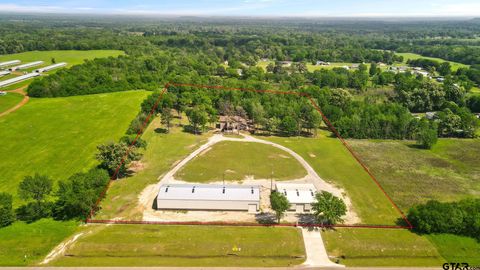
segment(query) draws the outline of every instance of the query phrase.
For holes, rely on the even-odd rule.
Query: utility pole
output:
[[[223,173],[223,186],[225,186],[225,170]]]

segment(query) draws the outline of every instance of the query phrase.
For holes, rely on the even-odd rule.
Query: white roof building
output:
[[[21,61],[19,60],[12,60],[10,61],[0,62],[0,67],[5,67],[21,63]]]
[[[24,69],[40,65],[44,63],[43,61],[34,61],[36,62],[32,62],[16,66],[9,68],[10,71],[12,71]]]
[[[260,201],[260,187],[256,185],[223,185],[201,184],[165,184],[160,187],[157,197],[157,209],[193,210],[246,211],[253,213],[259,211]]]
[[[37,69],[36,71],[35,69],[35,72],[40,73],[52,70],[58,68],[63,67],[67,65],[67,63],[63,62],[55,64],[52,65]]]
[[[311,208],[311,204],[316,201],[315,195],[317,191],[313,184],[308,184],[286,183],[282,183],[278,182],[276,185],[276,190],[286,196],[291,205],[290,210],[295,211],[298,213],[310,212]]]
[[[0,81],[0,87],[2,87],[14,84],[28,79],[36,77],[40,75],[41,74],[33,72],[20,76],[16,77],[2,81]]]
[[[11,73],[12,72],[6,70],[4,71],[0,71],[0,77],[7,75]]]

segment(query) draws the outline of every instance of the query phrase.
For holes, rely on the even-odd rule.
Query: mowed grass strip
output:
[[[127,92],[103,94],[62,98],[44,99],[37,99],[33,98],[24,106],[15,112],[0,118],[0,137],[2,141],[0,145],[0,191],[11,193],[14,197],[14,202],[16,206],[20,203],[16,196],[18,183],[27,175],[31,175],[35,173],[45,174],[56,180],[64,179],[80,171],[89,169],[97,164],[94,156],[97,145],[110,141],[118,140],[125,132],[130,122],[139,111],[140,103],[151,93],[144,91],[129,91]]]
[[[437,247],[440,254],[444,257],[446,262],[466,262],[473,266],[480,266],[480,242],[473,238],[468,237],[449,234],[433,234],[425,236]]]
[[[41,262],[43,259],[53,248],[70,235],[77,229],[77,222],[71,221],[66,222],[56,221],[49,219],[43,219],[34,223],[28,224],[21,222],[17,222],[10,226],[6,227],[0,229],[0,266],[21,266],[32,265]]]
[[[334,257],[333,261],[337,261],[341,264],[348,266],[413,266],[417,267],[424,266],[433,266],[438,267],[442,265],[445,261],[432,243],[427,238],[402,229],[367,229],[341,228],[334,230],[327,230],[322,232],[322,236],[329,256]]]
[[[4,112],[13,107],[22,101],[24,97],[23,95],[16,93],[7,93],[6,95],[0,96],[0,113]]]
[[[66,250],[64,255],[50,264],[54,266],[177,266],[288,266],[302,263],[305,259],[305,252],[300,229],[293,228],[253,227],[181,226],[133,225],[116,225],[112,226],[96,225],[94,226],[106,226],[103,229],[80,238],[76,243]]]
[[[401,208],[406,211],[415,204],[423,203],[431,199],[443,201],[452,201],[470,197],[478,197],[480,193],[480,157],[480,139],[440,139],[432,150],[419,149],[414,146],[414,142],[402,141],[384,141],[350,140],[350,144],[358,153],[388,193]]]
[[[110,219],[117,218],[142,219],[142,209],[138,209],[137,205],[139,196],[148,185],[157,183],[160,176],[165,173],[171,168],[173,164],[189,154],[206,141],[207,135],[193,135],[189,133],[182,132],[180,127],[176,126],[170,129],[168,134],[157,132],[161,126],[159,117],[156,117],[145,131],[142,137],[148,144],[143,156],[141,162],[143,168],[132,176],[113,182],[108,191],[106,197],[101,204],[101,209],[95,216],[96,219]],[[172,122],[176,125],[187,120],[185,116],[181,122],[178,118]]]
[[[266,179],[285,180],[302,178],[307,174],[306,171],[298,161],[288,153],[272,146],[259,143],[224,141],[218,143],[201,153],[177,172],[175,178],[191,182],[203,182],[222,181],[223,177],[227,180],[243,180],[249,177],[256,179]]]
[[[452,70],[456,71],[459,68],[467,68],[470,66],[462,63],[450,61],[440,58],[423,56],[419,54],[413,53],[394,53],[399,56],[403,56],[404,58],[403,64],[407,64],[405,63],[409,60],[413,60],[421,58],[426,59],[438,61],[440,63],[446,62],[450,62],[452,69]]]
[[[294,137],[290,138],[272,137],[263,138],[282,145],[291,149],[303,157],[315,170],[323,179],[343,189],[351,199],[353,207],[361,219],[361,223],[366,224],[395,224],[401,216],[370,177],[351,155],[338,139],[329,137],[330,133],[324,132],[320,132],[317,138]]]

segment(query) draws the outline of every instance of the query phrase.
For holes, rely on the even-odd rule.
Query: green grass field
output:
[[[298,161],[288,153],[282,150],[269,145],[256,143],[223,141],[216,144],[192,160],[179,170],[175,176],[178,179],[193,182],[204,182],[221,181],[225,176],[225,180],[243,180],[248,177],[252,177],[255,179],[269,179],[273,176],[274,180],[288,180],[301,178],[306,175],[306,171]]]
[[[66,250],[65,254],[52,262],[52,266],[202,266],[206,267],[219,266],[290,266],[302,263],[306,257],[300,230],[293,228],[245,227],[187,226],[126,225],[107,226],[103,225],[94,225],[93,227],[103,226],[84,237],[79,238],[76,243]]]
[[[350,145],[354,148],[396,203],[406,212],[414,204],[425,202],[430,199],[445,201],[457,200],[467,197],[478,197],[480,193],[480,157],[480,139],[440,139],[432,150],[425,150],[414,147],[414,142],[402,141],[383,141],[349,140]]]
[[[444,62],[448,61],[446,60],[439,58],[423,56],[419,54],[413,53],[396,53],[396,55],[403,56],[404,58],[403,64],[407,64],[406,63],[409,59],[413,60],[421,58],[433,60],[440,62],[440,63]],[[450,61],[447,62],[450,62],[452,68],[455,72],[458,68],[465,68],[470,66],[468,65],[456,62]]]
[[[333,256],[342,264],[349,266],[433,266],[440,267],[445,261],[432,243],[425,237],[414,234],[407,230],[364,229],[342,228],[334,230],[327,230],[321,233],[329,256]]]
[[[20,94],[16,93],[7,93],[7,95],[1,96],[0,97],[0,113],[1,113],[13,107],[23,100],[24,96]]]
[[[0,55],[0,62],[12,60],[21,60],[22,64],[35,61],[43,61],[45,62],[41,65],[24,70],[20,72],[26,71],[29,72],[43,66],[47,66],[52,64],[51,59],[55,58],[56,62],[67,62],[67,67],[70,67],[74,65],[81,64],[86,60],[96,59],[94,58],[114,57],[126,54],[122,51],[116,50],[90,50],[86,51],[74,50],[55,50],[53,51],[33,51],[14,54]],[[3,90],[13,90],[27,85],[31,83],[32,79],[30,79],[25,81],[1,88]],[[57,69],[44,73],[47,74],[53,73],[60,69]],[[4,80],[7,78],[3,76],[0,80]],[[11,77],[15,77],[10,75],[9,75]]]
[[[138,209],[137,204],[139,195],[146,186],[157,183],[160,176],[168,171],[176,161],[180,160],[206,141],[206,135],[195,136],[189,133],[181,132],[181,128],[176,126],[171,129],[169,134],[157,133],[155,130],[161,126],[159,118],[155,118],[141,137],[149,143],[141,161],[144,168],[131,177],[113,182],[107,193],[106,197],[101,204],[102,209],[98,212],[95,218],[102,219],[122,218],[135,219],[139,220],[142,216],[142,211]],[[179,120],[175,118],[174,123],[178,124]],[[187,121],[184,116],[183,121]]]
[[[44,219],[28,225],[22,222],[17,222],[10,226],[0,229],[0,266],[21,266],[32,265],[41,262],[43,259],[52,249],[76,230],[78,225],[77,222],[72,221],[66,222],[55,221],[48,219]]]
[[[84,62],[84,60],[88,60],[96,58],[103,58],[112,56],[114,57],[126,54],[122,51],[116,50],[89,50],[85,51],[75,50],[54,50],[52,51],[32,51],[20,53],[4,55],[0,55],[0,62],[12,60],[18,60],[22,61],[22,64],[35,61],[44,61],[44,64],[33,68],[35,69],[41,66],[46,66],[51,64],[51,59],[54,57],[57,63],[62,62],[67,62],[69,68],[74,65],[80,64]]]
[[[395,224],[400,215],[393,207],[388,200],[363,169],[350,154],[338,139],[329,137],[327,132],[319,132],[319,136],[315,138],[294,137],[290,138],[270,137],[263,138],[278,143],[291,149],[303,157],[316,171],[323,179],[345,190],[347,194],[351,199],[355,210],[359,215],[363,224]]]
[[[480,242],[472,238],[468,237],[454,235],[448,234],[434,234],[426,236],[437,248],[440,254],[444,257],[446,262],[466,262],[473,266],[480,266],[480,256],[478,256],[480,253]]]
[[[62,98],[42,99],[33,98],[24,106],[15,112],[0,118],[0,137],[3,141],[0,145],[0,191],[13,193],[16,206],[19,202],[16,198],[17,186],[24,176],[36,173],[46,174],[56,180],[64,179],[77,172],[90,168],[96,164],[94,156],[97,145],[108,141],[119,139],[125,132],[130,122],[138,112],[141,101],[151,93],[144,91],[131,91],[127,92]]]

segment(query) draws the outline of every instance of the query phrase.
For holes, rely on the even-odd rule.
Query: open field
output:
[[[396,53],[396,55],[402,56],[405,58],[404,59],[403,63],[406,64],[407,60],[412,59],[412,60],[421,58],[433,60],[440,62],[440,63],[445,62],[450,62],[451,66],[454,71],[458,69],[459,68],[465,68],[470,66],[468,65],[456,62],[444,60],[444,59],[432,57],[423,56],[419,54],[413,53]]]
[[[42,65],[37,66],[24,70],[18,72],[30,72],[40,67],[47,66],[52,64],[51,59],[55,58],[56,62],[67,62],[67,67],[83,63],[86,60],[90,60],[96,58],[101,58],[113,56],[114,57],[126,54],[122,51],[116,50],[90,50],[86,51],[74,50],[56,50],[52,51],[33,51],[14,54],[0,55],[0,62],[12,60],[21,60],[23,64],[35,61],[45,61]],[[1,88],[3,90],[11,90],[16,89],[31,83],[32,79],[31,79]],[[12,75],[7,76],[0,78],[0,80],[6,80],[7,78],[16,77]],[[62,68],[60,68],[44,73],[47,74],[54,73]]]
[[[151,184],[157,183],[160,176],[168,171],[176,161],[180,160],[206,141],[206,135],[196,136],[189,133],[182,132],[180,127],[176,126],[171,128],[169,134],[155,132],[161,127],[160,118],[156,117],[145,131],[142,138],[147,141],[148,145],[141,162],[144,168],[131,177],[123,179],[113,182],[109,189],[106,197],[102,202],[101,206],[102,208],[95,218],[100,219],[110,219],[118,217],[133,219],[141,219],[143,210],[137,208],[138,198],[144,188]],[[179,124],[179,119],[174,119],[173,123]],[[182,121],[187,121],[185,116]]]
[[[417,235],[407,230],[389,230],[367,229],[340,228],[335,230],[327,230],[322,232],[322,236],[328,252],[329,256],[333,256],[339,259],[339,263],[349,266],[441,266],[445,261],[436,249],[434,245],[425,237]]]
[[[397,204],[406,212],[413,204],[425,202],[430,199],[445,201],[457,200],[467,197],[478,197],[480,193],[480,157],[480,139],[440,139],[432,150],[425,150],[414,147],[414,142],[402,141],[384,141],[350,140],[351,146],[356,150],[375,176]]]
[[[221,142],[214,145],[208,150],[198,156],[184,166],[175,176],[176,179],[192,182],[205,182],[220,181],[224,178],[226,180],[242,180],[248,177],[252,177],[255,179],[266,179],[285,180],[302,178],[306,175],[306,171],[299,162],[288,153],[269,145],[265,145],[256,143],[236,142]]]
[[[65,255],[51,262],[52,266],[203,266],[207,267],[218,266],[289,266],[302,263],[305,258],[305,253],[301,231],[295,228],[245,227],[182,226],[130,225],[116,225],[112,226],[100,225],[92,225],[92,227],[104,226],[102,229],[80,238],[71,247],[67,249]]]
[[[16,93],[7,93],[7,95],[1,96],[0,97],[0,113],[1,113],[7,110],[16,105],[21,101],[23,100],[24,96],[20,94]]]
[[[12,60],[21,60],[22,64],[35,61],[44,61],[43,67],[51,64],[51,59],[54,57],[57,63],[62,62],[67,62],[67,67],[83,63],[85,59],[86,60],[90,60],[96,58],[101,58],[113,56],[114,57],[121,55],[125,55],[123,51],[115,50],[89,50],[85,51],[75,50],[55,50],[51,51],[32,51],[20,53],[4,55],[0,55],[0,62]],[[41,66],[36,66],[34,70]]]
[[[303,157],[316,171],[323,179],[338,186],[346,191],[352,202],[355,210],[359,215],[363,224],[395,224],[400,215],[393,207],[377,186],[363,169],[350,154],[338,139],[329,137],[329,132],[319,132],[319,136],[315,138],[294,137],[290,138],[270,137],[262,138],[278,143],[291,149]]]
[[[450,262],[468,262],[472,266],[480,266],[480,256],[477,255],[480,254],[480,242],[472,238],[468,237],[454,235],[448,234],[433,234],[425,236],[437,247],[438,252],[444,257],[445,261]]]
[[[129,124],[139,110],[140,103],[150,93],[145,91],[131,91],[127,92],[47,99],[32,99],[24,106],[15,112],[0,118],[0,137],[3,142],[0,146],[0,190],[14,194],[14,204],[19,205],[16,195],[17,186],[24,176],[36,173],[46,174],[56,180],[64,179],[77,172],[90,168],[96,164],[94,156],[96,145],[109,141],[118,139],[123,135]]]
[[[21,266],[32,265],[40,262],[53,248],[70,235],[77,229],[77,222],[71,221],[66,222],[54,221],[50,219],[43,219],[34,223],[28,224],[21,222],[17,222],[10,226],[0,229],[0,266]]]

